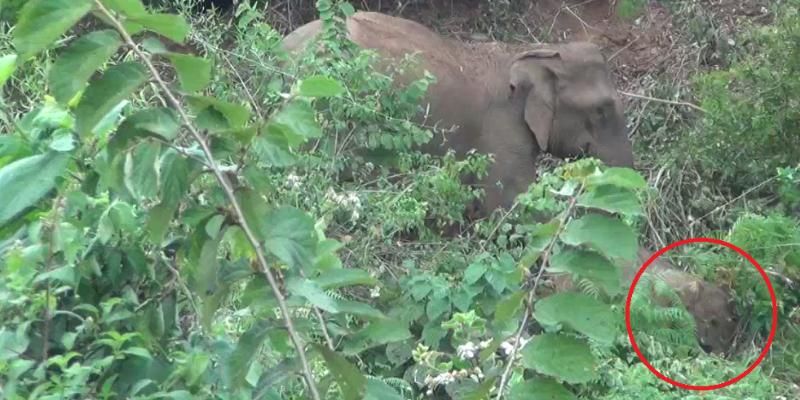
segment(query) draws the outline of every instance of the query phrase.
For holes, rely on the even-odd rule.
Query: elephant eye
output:
[[[516,86],[513,84],[509,84],[509,89],[511,94],[513,94],[515,90]]]

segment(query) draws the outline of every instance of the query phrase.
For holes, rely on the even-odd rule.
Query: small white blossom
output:
[[[468,342],[464,344],[457,347],[457,353],[461,359],[466,360],[474,358],[475,355],[479,348],[472,342]]]
[[[492,341],[491,339],[487,339],[487,340],[482,341],[479,343],[479,347],[482,349],[484,349],[488,347],[491,343]]]
[[[293,173],[291,173],[287,176],[286,181],[286,185],[290,188],[295,189],[299,188],[302,182],[302,179],[298,176]]]
[[[380,286],[374,286],[370,291],[370,296],[371,298],[375,298],[380,297]]]

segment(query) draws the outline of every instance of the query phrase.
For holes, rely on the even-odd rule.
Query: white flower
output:
[[[302,179],[298,176],[293,173],[291,173],[287,176],[285,185],[291,188],[295,189],[299,188],[302,182]]]
[[[471,342],[467,342],[466,344],[461,345],[457,347],[457,353],[461,359],[466,360],[474,358],[478,348],[475,344]]]
[[[370,291],[370,297],[372,298],[376,298],[380,296],[380,286],[374,286]]]
[[[482,341],[479,343],[479,347],[482,349],[484,349],[488,347],[491,343],[492,341],[491,339],[487,339],[487,340]]]

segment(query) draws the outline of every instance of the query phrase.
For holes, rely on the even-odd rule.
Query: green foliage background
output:
[[[441,228],[464,222],[462,210],[483,194],[458,180],[463,173],[483,174],[491,158],[484,154],[436,157],[414,150],[434,134],[410,122],[433,76],[427,76],[403,88],[393,88],[392,75],[371,68],[375,55],[345,41],[340,18],[354,11],[348,3],[319,0],[315,5],[326,27],[319,49],[293,60],[280,50],[280,34],[246,1],[225,30],[214,16],[194,16],[184,1],[170,4],[179,14],[149,9],[137,0],[31,0],[12,18],[16,3],[2,2],[5,27],[0,46],[0,82],[3,86],[0,148],[0,388],[4,398],[264,399],[349,399],[486,398],[499,392],[513,399],[632,398],[688,398],[651,375],[637,360],[624,333],[619,264],[634,258],[646,216],[641,203],[648,185],[639,173],[583,159],[549,171],[522,196],[513,212],[478,221],[462,237],[441,237]],[[783,323],[769,364],[735,386],[694,398],[790,398],[798,393],[792,382],[799,374],[797,220],[790,214],[797,206],[795,96],[797,3],[788,2],[775,24],[753,34],[748,51],[726,71],[697,75],[697,93],[706,112],[694,129],[679,137],[676,149],[708,172],[703,181],[737,194],[765,180],[777,184],[779,196],[760,204],[770,214],[740,213],[735,224],[716,226],[716,233],[751,252],[776,278]],[[656,309],[637,296],[633,316],[644,322],[637,333],[651,362],[666,374],[706,385],[730,378],[745,367],[753,349],[726,360],[696,351],[691,319],[682,307]],[[749,339],[758,344],[769,331],[769,303],[754,271],[738,268],[730,255],[701,248],[696,272],[736,288]],[[540,297],[541,271],[568,274],[579,290]],[[197,55],[174,49],[191,37]]]

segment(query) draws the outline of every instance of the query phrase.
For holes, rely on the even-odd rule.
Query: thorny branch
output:
[[[103,15],[111,22],[114,27],[122,36],[127,44],[146,66],[171,105],[175,108],[191,135],[198,143],[207,159],[208,163],[232,207],[239,224],[248,240],[254,249],[260,271],[267,279],[275,296],[291,341],[298,354],[303,371],[304,378],[312,398],[316,400],[320,400],[320,396],[315,384],[312,372],[307,359],[301,339],[294,327],[285,299],[271,270],[267,261],[262,247],[245,217],[231,185],[213,158],[213,153],[202,135],[194,125],[179,101],[169,88],[154,65],[142,50],[137,45],[118,19],[104,6],[100,0],[95,0],[95,4]]]

